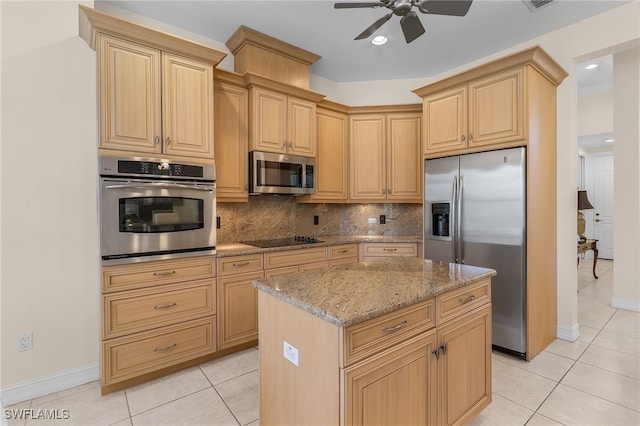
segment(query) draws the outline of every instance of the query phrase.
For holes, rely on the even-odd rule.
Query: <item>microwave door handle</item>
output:
[[[136,183],[131,184],[122,184],[106,185],[104,189],[147,189],[151,187],[162,188],[169,188],[184,189],[202,191],[210,192],[214,189],[210,187],[205,187],[193,185],[187,185],[175,183],[148,183],[144,184]]]

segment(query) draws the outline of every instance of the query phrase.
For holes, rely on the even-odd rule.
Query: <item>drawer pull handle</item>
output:
[[[342,249],[338,250],[338,253],[345,253],[349,252],[349,249]]]
[[[394,326],[390,327],[383,326],[382,328],[383,332],[392,332],[400,329],[406,326],[407,324],[407,320],[402,320],[401,322]]]
[[[250,262],[249,261],[245,261],[243,262],[233,263],[232,266],[236,267],[240,267],[249,265]]]
[[[162,305],[160,306],[154,306],[153,310],[158,310],[167,309],[175,306],[178,304],[175,302],[171,304]]]
[[[176,274],[176,271],[174,270],[172,271],[158,272],[154,272],[153,276],[156,277],[165,277],[167,276]]]
[[[397,251],[397,248],[384,248],[383,251],[393,252]]]
[[[154,352],[164,352],[169,350],[177,346],[177,343],[173,343],[175,344],[170,345],[160,348],[158,348],[154,349]]]
[[[474,300],[475,299],[475,295],[471,294],[470,296],[465,299],[459,299],[458,302],[462,304],[465,304]]]

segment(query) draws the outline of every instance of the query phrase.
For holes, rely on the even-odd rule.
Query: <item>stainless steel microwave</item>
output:
[[[249,191],[250,195],[263,194],[289,194],[296,195],[311,194],[315,192],[315,158],[284,154],[255,151],[251,151],[249,155]]]

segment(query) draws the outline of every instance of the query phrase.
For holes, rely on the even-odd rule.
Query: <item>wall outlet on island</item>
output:
[[[284,357],[293,364],[297,367],[299,363],[299,354],[298,349],[293,346],[287,342],[285,340],[284,342]]]

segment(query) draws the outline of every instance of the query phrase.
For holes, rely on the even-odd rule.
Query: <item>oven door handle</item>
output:
[[[175,183],[132,183],[128,184],[119,184],[105,185],[105,189],[145,189],[152,188],[185,189],[190,190],[205,191],[210,192],[214,191],[214,187],[206,187],[194,185],[190,185]]]

